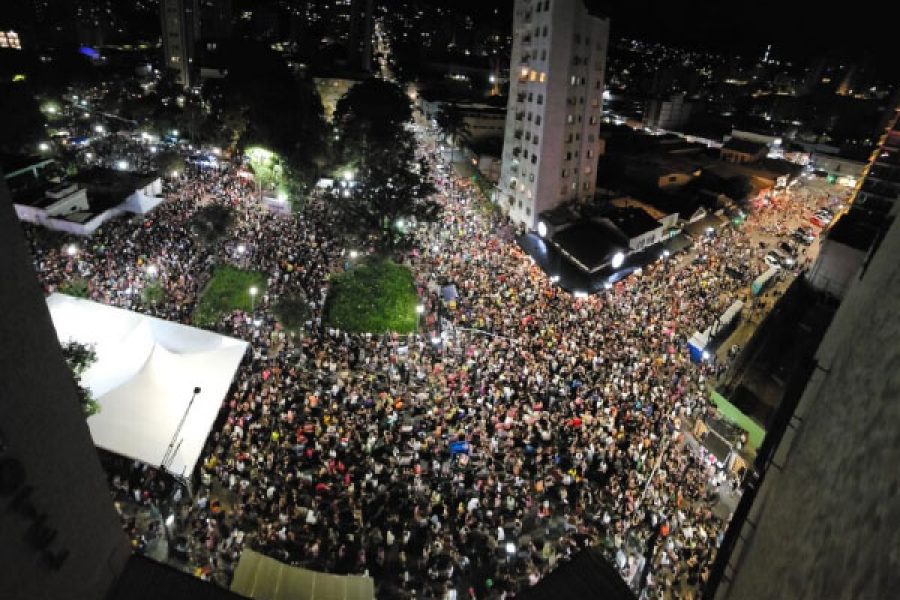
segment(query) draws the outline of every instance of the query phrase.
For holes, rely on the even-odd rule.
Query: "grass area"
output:
[[[332,277],[326,310],[326,321],[330,326],[347,331],[379,333],[387,331],[405,333],[416,331],[417,322],[416,307],[418,301],[412,274],[409,269],[386,259],[372,258],[360,264],[351,270]]]
[[[266,288],[266,275],[257,271],[247,271],[228,266],[219,266],[215,270],[209,283],[202,294],[194,312],[193,320],[196,325],[203,326],[210,326],[216,323],[222,315],[233,310],[251,311],[253,303],[249,290],[252,286],[258,289],[256,300],[256,307],[261,300]]]

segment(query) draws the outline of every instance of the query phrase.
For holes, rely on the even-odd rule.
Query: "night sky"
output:
[[[612,17],[612,34],[668,43],[685,47],[762,55],[767,44],[773,44],[773,57],[807,59],[819,56],[869,61],[888,74],[900,74],[900,61],[897,57],[893,31],[896,20],[886,8],[890,2],[856,6],[845,4],[833,9],[827,2],[810,3],[787,0],[757,0],[747,3],[706,0],[593,0]],[[452,0],[454,5],[465,5],[481,11],[497,6],[510,13],[514,0]],[[446,0],[429,0],[436,4],[447,5]]]

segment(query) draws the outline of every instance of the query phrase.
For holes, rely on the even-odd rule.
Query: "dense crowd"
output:
[[[76,254],[33,233],[36,266],[49,294],[77,274],[87,279],[91,299],[185,323],[215,263],[248,264],[270,276],[254,315],[237,312],[224,316],[217,329],[253,343],[223,407],[223,424],[208,440],[198,492],[178,505],[176,529],[186,534],[190,563],[200,575],[226,584],[243,547],[251,547],[287,563],[335,573],[368,573],[376,578],[381,598],[510,598],[587,545],[601,548],[633,587],[644,585],[651,598],[692,597],[704,582],[725,524],[714,514],[710,480],[721,476],[688,439],[689,424],[709,411],[704,381],[715,374],[715,365],[690,363],[685,340],[711,324],[762,269],[757,250],[740,232],[729,228],[697,242],[691,258],[660,260],[599,295],[578,299],[554,286],[517,246],[500,240],[496,218],[484,214],[475,191],[446,175],[436,177],[444,210],[441,222],[420,228],[418,249],[404,258],[416,275],[425,310],[423,335],[353,335],[322,326],[321,317],[328,273],[343,267],[348,259],[325,215],[328,198],[312,198],[301,215],[281,216],[264,211],[234,169],[189,171],[168,189],[166,201],[147,217],[107,224]],[[237,219],[225,242],[208,248],[187,233],[193,212],[208,202],[233,206]],[[270,312],[275,298],[301,290],[311,302],[312,315],[303,336],[285,333]],[[165,287],[165,300],[157,306],[142,302],[141,290],[154,281]],[[438,292],[446,282],[455,282],[459,296],[454,306],[446,307]],[[420,151],[430,160],[439,161],[434,143],[424,136]],[[751,266],[738,276],[727,269],[736,264]],[[141,498],[140,483],[126,489]]]

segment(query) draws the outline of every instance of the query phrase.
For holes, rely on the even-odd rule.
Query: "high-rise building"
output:
[[[198,0],[161,0],[160,7],[165,67],[176,72],[178,81],[185,87],[192,85],[195,69],[194,60],[197,42],[200,37],[200,15]]]
[[[605,66],[609,32],[609,20],[598,13],[590,0],[515,0],[513,39],[510,69],[510,86],[504,142],[503,159],[497,200],[513,221],[535,230],[541,213],[568,201],[590,201],[595,193],[597,161],[602,148],[599,134]]]
[[[879,144],[872,154],[868,165],[864,171],[864,177],[859,180],[852,201],[854,207],[895,215],[900,211],[900,104],[890,116]]]

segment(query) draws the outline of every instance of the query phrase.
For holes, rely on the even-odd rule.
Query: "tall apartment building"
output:
[[[857,185],[852,201],[854,206],[868,210],[895,215],[900,211],[900,105],[895,110],[888,120],[887,126],[878,146],[871,156],[869,163]]]
[[[591,0],[515,0],[513,42],[510,69],[510,88],[504,140],[503,159],[497,200],[513,221],[535,230],[541,213],[569,201],[589,201],[594,195],[598,157],[602,150],[599,134],[609,29],[609,20],[596,11]]]
[[[160,7],[164,56],[164,67],[176,71],[177,79],[183,86],[188,87],[193,83],[193,76],[196,71],[194,63],[197,43],[200,38],[200,13],[198,0],[161,0]]]

